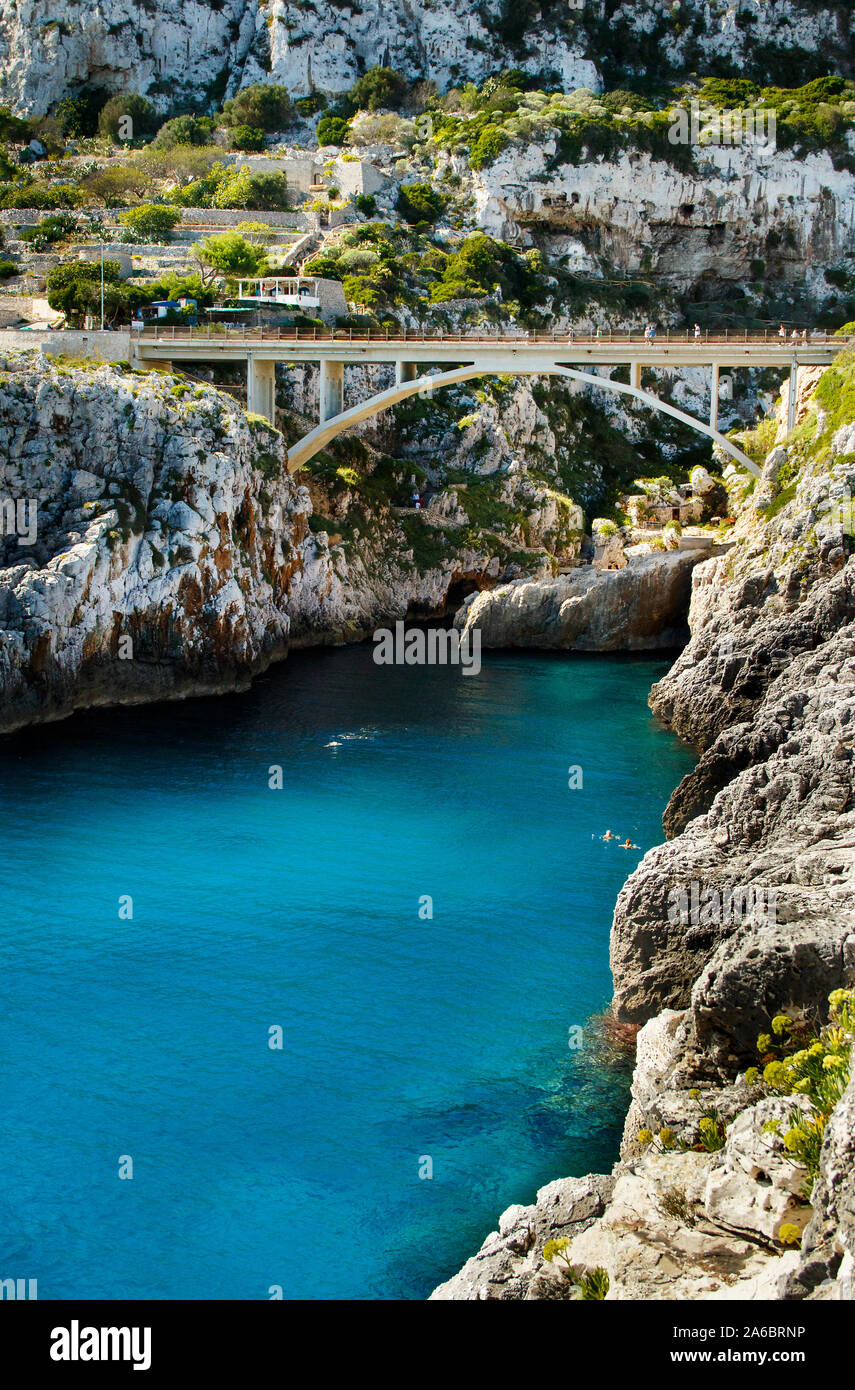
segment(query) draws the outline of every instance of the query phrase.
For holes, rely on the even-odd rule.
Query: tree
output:
[[[26,119],[15,116],[7,105],[1,105],[0,110],[0,140],[22,142],[27,141],[31,138],[32,130],[30,122]]]
[[[250,174],[247,193],[244,201],[238,204],[228,204],[228,206],[238,206],[254,211],[273,211],[286,209],[289,205],[289,192],[286,177],[283,173],[266,173]],[[217,202],[216,206],[227,206]],[[240,172],[249,173],[248,169]]]
[[[67,95],[57,105],[55,115],[60,124],[63,135],[74,137],[89,137],[96,134],[98,127],[98,116],[102,107],[111,95],[103,89],[84,87],[73,96]]]
[[[181,217],[180,210],[176,207],[147,204],[120,214],[119,222],[135,235],[139,241],[167,242],[171,240],[172,229],[177,225]]]
[[[125,96],[116,95],[110,98],[102,108],[98,118],[98,134],[117,142],[136,140],[152,135],[156,129],[158,119],[153,105],[141,95],[131,93]]]
[[[53,267],[49,270],[46,281],[48,303],[52,309],[63,312],[71,319],[76,320],[91,311],[97,300],[100,306],[101,263],[85,261],[70,261]],[[105,259],[103,268],[105,288],[105,309],[107,287],[120,282],[120,267],[118,262]]]
[[[442,214],[445,205],[442,196],[427,183],[422,182],[406,185],[401,185],[396,206],[398,211],[410,225],[424,222],[433,225]]]
[[[320,278],[342,280],[342,269],[339,265],[337,259],[327,255],[321,255],[308,260],[304,267],[304,274]]]
[[[206,175],[211,169],[221,163],[221,151],[211,146],[176,145],[170,148],[158,147],[154,141],[143,150],[135,152],[132,158],[132,167],[145,172],[149,178],[168,178],[182,185]]]
[[[147,282],[147,290],[149,301],[166,300],[194,299],[200,307],[212,303],[215,297],[213,289],[205,284],[199,273],[181,274],[169,272],[153,283]]]
[[[342,145],[348,142],[350,131],[349,122],[342,117],[326,114],[320,118],[317,127],[317,135],[318,145],[322,147],[330,145]]]
[[[264,144],[264,134],[261,129],[242,124],[231,128],[230,133],[231,144],[233,149],[248,151],[257,151],[262,149]]]
[[[281,210],[289,206],[289,192],[286,177],[280,173],[252,173],[248,165],[238,168],[217,163],[201,178],[172,193],[175,202],[182,206],[230,209],[245,209],[255,211]]]
[[[236,96],[226,101],[223,107],[223,116],[227,125],[231,127],[246,126],[256,128],[264,132],[283,131],[292,121],[292,105],[286,87],[275,84],[254,84],[238,92]]]
[[[218,273],[232,277],[248,278],[262,275],[268,263],[263,250],[249,242],[236,232],[231,231],[207,237],[196,246],[194,254],[204,268],[202,274],[203,283],[208,286]]]
[[[180,145],[206,145],[212,142],[215,125],[211,118],[182,115],[174,118],[164,123],[160,128],[153,142],[153,148],[170,149]]]
[[[153,186],[151,177],[145,169],[134,164],[123,166],[109,166],[98,169],[84,176],[82,186],[88,196],[100,202],[107,208],[126,208],[129,201],[150,194]]]
[[[348,93],[348,100],[355,110],[399,109],[407,95],[408,85],[405,78],[394,70],[388,67],[374,66],[355,82]]]

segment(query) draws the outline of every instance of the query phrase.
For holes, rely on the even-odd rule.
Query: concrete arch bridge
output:
[[[133,358],[140,363],[245,360],[247,364],[247,407],[275,425],[275,363],[320,363],[319,424],[288,450],[288,466],[294,472],[338,435],[411,396],[486,375],[557,375],[623,394],[676,419],[718,444],[737,463],[756,476],[760,473],[753,461],[718,429],[719,379],[721,369],[776,366],[790,373],[789,424],[793,428],[798,366],[827,365],[850,341],[817,332],[795,342],[770,334],[659,334],[652,343],[639,333],[617,332],[590,337],[540,332],[524,334],[468,335],[355,334],[342,331],[325,335],[309,330],[267,329],[153,328],[133,334]],[[704,367],[710,370],[710,411],[708,420],[697,419],[641,387],[641,374],[643,367]],[[344,367],[377,363],[395,365],[395,385],[345,409]],[[629,383],[594,374],[593,368],[629,366]]]

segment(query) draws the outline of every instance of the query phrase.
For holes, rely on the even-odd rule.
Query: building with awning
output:
[[[347,314],[348,308],[341,283],[335,280],[303,276],[274,276],[238,280],[237,306],[255,308],[262,310],[287,310],[307,316],[320,318],[326,322]]]

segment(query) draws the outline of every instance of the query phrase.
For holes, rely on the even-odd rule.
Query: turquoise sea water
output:
[[[608,934],[616,893],[643,850],[662,839],[660,816],[668,795],[693,762],[690,752],[651,720],[645,695],[668,663],[649,659],[489,653],[477,678],[449,669],[376,667],[368,647],[295,654],[241,697],[91,714],[0,742],[4,875],[0,987],[0,1130],[4,1180],[0,1189],[0,1277],[38,1278],[39,1298],[267,1299],[274,1285],[288,1298],[421,1298],[472,1254],[508,1203],[530,1201],[542,1182],[612,1164],[626,1104],[626,1075],[604,1064],[590,1026],[582,1050],[568,1050],[568,1033],[609,999]],[[598,839],[608,827],[642,847],[633,853]],[[569,765],[582,766],[583,789],[568,789]],[[268,788],[269,767],[283,766],[283,790]],[[133,1180],[118,1178],[121,1156],[133,1158]],[[122,895],[133,898],[133,920],[119,918]],[[423,896],[433,898],[433,919],[418,916]],[[281,1051],[267,1045],[276,1025],[284,1031]]]

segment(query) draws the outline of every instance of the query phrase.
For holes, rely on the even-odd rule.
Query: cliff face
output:
[[[41,718],[60,717],[83,705],[161,698],[235,688],[287,648],[289,623],[284,604],[307,525],[308,499],[283,468],[281,437],[212,389],[188,387],[156,373],[142,378],[110,367],[68,368],[42,357],[20,356],[4,360],[0,391],[0,495],[28,525],[26,534],[5,514],[0,550],[0,685],[3,695],[3,730]]]
[[[709,281],[719,287],[757,279],[751,265],[761,256],[769,281],[783,286],[805,282],[820,296],[830,293],[820,271],[844,256],[849,247],[849,217],[855,194],[855,177],[848,170],[836,167],[828,151],[799,157],[789,150],[746,145],[708,146],[697,154],[697,169],[690,173],[640,151],[615,160],[594,160],[574,165],[556,160],[557,144],[551,140],[510,147],[471,180],[479,224],[492,235],[525,244],[538,243],[553,255],[575,258],[583,271],[598,273],[590,251],[606,255],[623,274],[654,274],[658,285],[683,295],[696,289],[700,297],[709,298]]]
[[[844,70],[851,67],[851,14],[846,6],[783,0],[772,8],[759,0],[746,0],[738,15],[728,0],[682,0],[677,17],[654,0],[617,4],[612,0],[597,0],[582,7],[492,0],[465,10],[451,0],[435,0],[428,8],[403,1],[367,0],[348,8],[332,0],[215,0],[148,0],[141,6],[128,0],[102,0],[98,5],[40,0],[4,0],[0,8],[0,97],[31,114],[41,114],[70,90],[89,82],[113,92],[141,91],[162,107],[189,102],[200,108],[259,79],[284,83],[296,97],[316,89],[333,94],[346,90],[365,69],[377,63],[388,64],[412,78],[427,77],[443,88],[481,79],[503,67],[519,67],[533,74],[551,73],[565,88],[617,85],[624,76],[647,69],[678,73],[726,63],[734,70],[779,80],[792,69],[791,50],[800,50],[801,81],[834,65]]]
[[[779,1136],[811,1109],[802,1094],[783,1093],[746,1068],[758,1061],[757,1039],[777,1015],[815,1033],[827,1019],[829,994],[855,984],[855,565],[850,498],[855,487],[854,362],[844,358],[825,373],[794,434],[768,455],[760,483],[744,493],[733,551],[694,569],[689,645],[650,696],[652,709],[703,750],[697,767],[676,790],[664,819],[670,841],[648,852],[619,895],[610,946],[617,1018],[641,1024],[632,1101],[613,1189],[596,1217],[569,1201],[553,1220],[547,1188],[532,1208],[513,1208],[474,1259],[435,1298],[570,1297],[569,1282],[541,1258],[542,1238],[569,1238],[568,1257],[581,1268],[607,1270],[610,1298],[853,1298],[855,1203],[852,1187],[854,1079],[830,1114],[811,1198],[806,1197],[805,1170]],[[788,1225],[804,1232],[800,1249],[781,1253],[781,1230]],[[714,1145],[704,1145],[698,1116],[715,1116]],[[643,1131],[669,1136],[654,1153]]]

